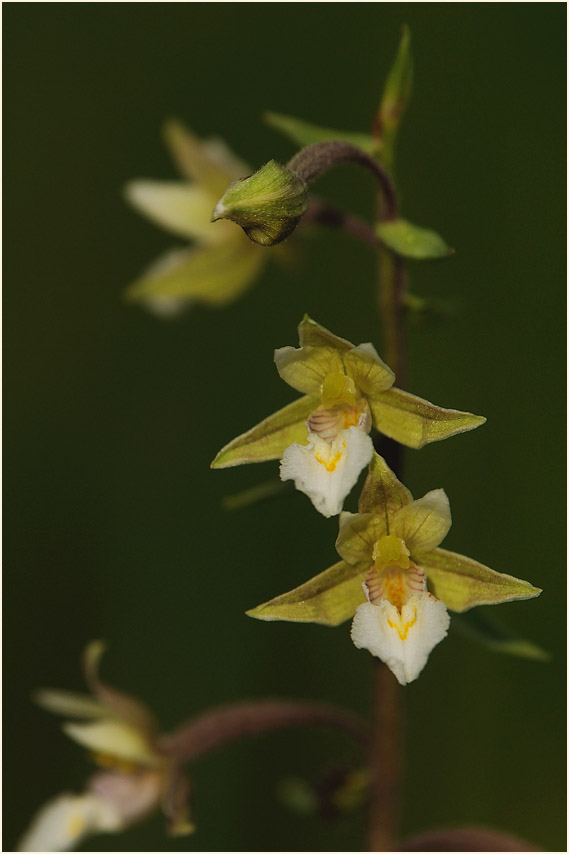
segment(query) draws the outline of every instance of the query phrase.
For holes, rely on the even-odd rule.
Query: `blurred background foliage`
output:
[[[229,514],[219,509],[223,497],[277,475],[276,463],[211,473],[208,463],[224,443],[294,397],[273,369],[272,348],[296,342],[296,325],[304,311],[351,341],[378,341],[372,252],[324,230],[296,241],[292,267],[270,263],[252,292],[220,312],[198,307],[171,323],[122,302],[123,289],[173,239],[126,208],[120,189],[129,178],[175,178],[159,133],[164,118],[177,115],[203,136],[216,132],[253,166],[293,155],[293,146],[261,123],[264,109],[288,113],[331,127],[368,130],[404,21],[411,27],[416,68],[413,97],[400,139],[397,172],[405,217],[439,231],[458,252],[450,262],[411,267],[411,287],[418,296],[454,302],[452,319],[410,327],[410,390],[441,404],[483,413],[489,422],[474,433],[407,454],[406,481],[416,496],[444,485],[455,520],[445,545],[545,588],[539,600],[501,606],[493,614],[553,653],[547,665],[491,654],[455,632],[434,652],[421,679],[407,688],[404,832],[463,822],[494,825],[517,833],[548,849],[562,849],[564,835],[564,441],[564,294],[565,10],[563,4],[29,4],[5,7],[5,524],[5,845],[10,848],[39,804],[62,789],[80,789],[91,767],[53,719],[30,703],[31,689],[43,685],[80,689],[79,655],[87,640],[103,636],[112,645],[103,667],[109,680],[149,700],[166,728],[216,703],[264,695],[321,698],[367,713],[372,657],[353,648],[345,628],[255,623],[242,612],[333,563],[336,520],[322,518],[298,492]],[[358,758],[342,735],[296,731],[251,740],[199,761],[193,770],[197,834],[189,839],[166,840],[160,816],[119,837],[98,837],[85,846],[95,850],[347,850],[361,847],[363,815],[356,812],[330,823],[289,813],[275,795],[284,777],[316,778],[322,769]],[[369,176],[347,167],[321,181],[317,191],[366,216],[373,208]]]

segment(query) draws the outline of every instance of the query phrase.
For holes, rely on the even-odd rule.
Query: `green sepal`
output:
[[[368,398],[374,425],[380,432],[409,447],[420,448],[431,442],[438,441],[460,433],[474,429],[485,422],[487,418],[470,413],[442,408],[420,398],[393,387],[374,398]]]
[[[369,565],[353,566],[341,561],[293,590],[272,599],[246,612],[248,616],[267,621],[280,620],[294,622],[305,622],[331,626],[337,626],[353,616],[357,607],[365,601],[362,584]]]
[[[336,335],[312,319],[309,315],[305,314],[298,326],[298,331],[300,347],[328,347],[336,350],[341,353],[345,353],[352,349],[354,346],[351,342]]]
[[[410,30],[405,24],[394,62],[389,72],[374,125],[374,133],[381,147],[381,158],[390,169],[392,163],[396,137],[411,94],[413,78],[413,63],[410,44]]]
[[[359,500],[358,508],[360,514],[374,513],[385,515],[387,532],[389,533],[391,521],[399,510],[413,501],[411,493],[398,479],[381,456],[374,452]]]
[[[318,405],[318,401],[309,396],[304,396],[281,409],[230,442],[220,450],[211,464],[211,468],[223,468],[246,463],[260,462],[280,458],[287,447],[295,442],[305,444],[307,440],[306,420]]]
[[[372,557],[374,545],[379,539],[387,534],[388,530],[385,517],[376,513],[354,514],[343,512],[340,518],[340,529],[335,545],[337,552],[346,562],[352,565],[363,563],[369,567],[373,561]]]
[[[375,154],[378,150],[378,142],[369,134],[364,133],[340,131],[319,126],[291,116],[272,112],[266,112],[263,117],[266,124],[284,135],[302,147],[326,141],[343,141],[357,146],[369,154]]]
[[[212,222],[222,219],[229,219],[242,227],[249,238],[255,243],[265,246],[272,246],[279,243],[291,234],[308,208],[308,192],[305,184],[295,173],[275,161],[271,160],[250,176],[232,181],[213,211]]]
[[[443,489],[437,489],[429,492],[423,497],[408,504],[399,511],[394,518],[389,531],[397,537],[402,538],[412,555],[422,552],[430,551],[440,544],[450,529],[452,521],[448,498]]]
[[[450,610],[462,612],[479,605],[499,604],[510,601],[528,599],[538,596],[542,591],[528,582],[509,575],[497,572],[468,557],[439,548],[425,553],[412,555],[415,561],[426,573],[429,583],[429,588]]]
[[[490,651],[543,662],[551,660],[551,654],[538,645],[515,634],[499,622],[493,619],[482,609],[477,609],[468,613],[455,616],[450,625],[466,637],[480,644]]]
[[[397,219],[378,223],[375,228],[377,235],[384,244],[394,252],[403,257],[415,260],[433,260],[451,257],[455,253],[435,231],[416,226],[404,219]]]

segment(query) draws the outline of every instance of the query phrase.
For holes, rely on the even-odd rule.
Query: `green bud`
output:
[[[276,245],[290,235],[308,208],[306,184],[293,172],[272,159],[251,176],[232,182],[212,213],[212,222],[221,219],[228,219],[240,225],[253,242],[266,246]]]

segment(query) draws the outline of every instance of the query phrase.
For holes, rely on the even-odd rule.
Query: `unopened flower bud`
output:
[[[306,184],[291,170],[271,160],[251,176],[232,182],[213,211],[212,220],[229,219],[241,226],[247,235],[253,242],[266,246],[276,245],[290,235],[308,208]]]

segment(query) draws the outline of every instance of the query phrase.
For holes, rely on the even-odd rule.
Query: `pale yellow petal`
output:
[[[63,726],[64,732],[71,738],[89,749],[99,753],[128,760],[142,765],[154,767],[161,764],[160,757],[152,751],[142,732],[122,721],[111,719],[87,723],[68,723]]]
[[[423,498],[411,502],[397,512],[390,525],[390,532],[404,541],[412,556],[419,552],[427,552],[440,544],[450,529],[452,521],[448,498],[443,489],[437,489],[426,494]]]
[[[218,226],[211,222],[211,212],[215,202],[215,198],[199,186],[178,182],[168,182],[148,180],[134,180],[125,186],[125,197],[134,208],[165,229],[186,238],[193,238],[208,243],[217,243],[227,238],[228,232],[223,223]]]
[[[50,689],[38,689],[33,696],[34,700],[43,708],[54,713],[69,717],[88,718],[104,717],[110,715],[110,710],[101,703],[90,696],[62,690]]]

